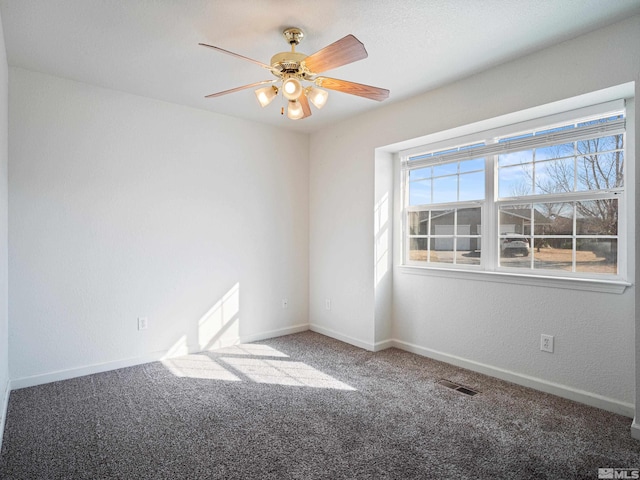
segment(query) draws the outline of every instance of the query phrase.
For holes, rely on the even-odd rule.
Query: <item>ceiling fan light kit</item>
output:
[[[278,88],[273,85],[261,88],[255,91],[256,96],[261,106],[264,107],[271,103],[275,99],[278,94]]]
[[[296,52],[295,48],[305,36],[301,29],[293,27],[284,30],[283,35],[291,47],[291,51],[278,53],[272,57],[269,65],[215,46],[202,43],[198,44],[253,63],[269,70],[277,80],[265,80],[208,95],[205,98],[212,98],[266,84],[271,84],[255,90],[256,98],[262,107],[269,105],[280,92],[288,102],[287,117],[293,120],[302,119],[311,115],[309,101],[318,109],[322,108],[328,100],[328,89],[380,101],[389,97],[389,90],[327,77],[317,76],[322,72],[363,59],[368,56],[363,44],[352,35],[348,35],[311,55]],[[272,84],[281,81],[280,88]],[[305,86],[303,82],[308,82],[312,85]]]
[[[289,103],[287,111],[287,115],[289,119],[295,120],[303,118],[304,114],[301,104],[297,101],[289,101]]]
[[[283,96],[289,100],[297,100],[303,92],[303,88],[300,81],[294,77],[290,77],[283,81],[282,88]]]

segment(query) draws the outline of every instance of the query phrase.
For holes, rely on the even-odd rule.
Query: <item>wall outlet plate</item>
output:
[[[144,330],[148,328],[148,317],[138,317],[138,330]]]
[[[331,300],[329,299],[325,299],[325,309],[327,310],[331,310]]]
[[[555,352],[554,351],[554,337],[555,336],[542,334],[541,336],[540,343],[540,350],[543,351],[551,353]]]
[[[287,298],[283,298],[282,301],[282,308],[284,309],[288,308],[288,300]]]

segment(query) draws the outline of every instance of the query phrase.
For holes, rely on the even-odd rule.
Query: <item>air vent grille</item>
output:
[[[480,393],[480,392],[465,386],[463,386],[445,379],[440,379],[437,383],[443,386],[461,393],[468,396],[474,396]]]

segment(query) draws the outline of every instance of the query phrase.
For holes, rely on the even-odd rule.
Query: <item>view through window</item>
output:
[[[619,278],[621,271],[625,198],[625,124],[624,107],[615,110],[518,131],[517,126],[507,127],[488,138],[460,145],[460,140],[452,140],[447,146],[429,151],[429,145],[412,151],[402,157],[404,215],[404,263],[408,265],[506,271],[522,273],[599,278]]]

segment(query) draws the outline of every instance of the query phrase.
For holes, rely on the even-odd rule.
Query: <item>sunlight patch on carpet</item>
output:
[[[215,380],[228,381],[240,381],[240,379],[226,368],[205,355],[192,354],[190,355],[162,360],[163,365],[172,373],[178,377],[183,377]]]
[[[354,388],[302,362],[234,357],[225,357],[219,359],[257,383],[296,386],[303,386],[315,388],[324,388],[355,391]]]

